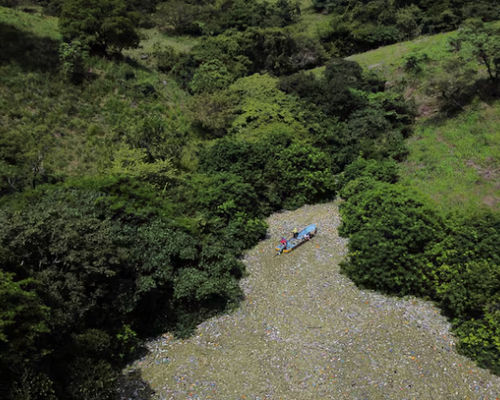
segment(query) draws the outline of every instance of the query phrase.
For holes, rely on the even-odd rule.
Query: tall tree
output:
[[[120,52],[124,48],[136,47],[139,42],[139,38],[135,30],[136,14],[128,11],[127,6],[124,0],[66,0],[63,5],[61,16],[59,22],[61,31],[65,40],[69,41],[74,40],[78,40],[86,45],[92,50],[98,52],[104,52],[111,50]]]

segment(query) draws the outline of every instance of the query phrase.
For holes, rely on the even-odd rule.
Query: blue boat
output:
[[[317,228],[316,224],[311,224],[306,227],[299,232],[296,237],[293,237],[287,240],[286,244],[280,244],[275,248],[278,254],[291,252],[291,251],[310,239],[317,234]]]

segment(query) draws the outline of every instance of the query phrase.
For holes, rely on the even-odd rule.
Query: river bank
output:
[[[414,298],[400,299],[358,289],[346,276],[340,274],[338,264],[347,253],[346,240],[338,236],[340,221],[337,203],[301,207],[294,211],[275,214],[269,217],[268,238],[246,253],[244,260],[249,275],[241,283],[246,297],[240,308],[233,313],[210,319],[199,325],[195,335],[185,340],[176,339],[168,333],[148,343],[149,354],[132,365],[155,392],[157,399],[293,399],[496,399],[500,392],[500,378],[492,375],[455,351],[455,341],[449,330],[449,324],[433,304]],[[318,223],[318,235],[291,253],[275,256],[274,246],[282,235],[311,223]]]

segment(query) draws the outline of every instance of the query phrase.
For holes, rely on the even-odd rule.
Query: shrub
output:
[[[220,61],[216,59],[212,59],[205,62],[197,69],[189,85],[191,90],[195,93],[208,92],[212,92],[223,89],[228,87],[232,80],[231,76],[224,64]]]
[[[431,90],[437,93],[438,102],[442,111],[450,114],[462,110],[467,103],[472,99],[475,94],[474,81],[475,83],[476,69],[467,63],[459,56],[448,58],[443,66],[446,72],[445,74],[433,78],[430,83]]]
[[[414,199],[414,195],[396,186],[381,182],[377,182],[364,191],[360,191],[349,197],[348,201],[342,205],[341,212],[344,220],[339,232],[344,236],[349,236],[349,258],[341,264],[342,271],[347,274],[359,285],[385,292],[403,295],[413,294],[433,296],[435,292],[434,284],[436,273],[431,252],[432,247],[437,242],[441,241],[445,231],[445,226],[439,217],[433,210],[426,207],[419,201]]]
[[[166,73],[171,71],[180,60],[180,56],[176,50],[172,47],[167,45],[162,46],[157,43],[155,43],[153,50],[153,56],[155,57],[158,70]]]
[[[428,59],[428,55],[425,53],[421,53],[423,54],[411,54],[405,57],[405,60],[403,68],[404,68],[405,72],[417,73],[421,71],[422,69],[421,63],[425,63]]]
[[[220,137],[225,134],[235,116],[235,109],[238,99],[236,95],[229,91],[217,91],[213,93],[202,93],[193,97],[190,105],[190,109],[194,124],[200,127],[209,138],[214,137]]]
[[[478,261],[471,261],[465,264],[446,265],[442,265],[439,270],[439,285],[437,289],[437,294],[441,306],[449,316],[460,320],[477,319],[482,318],[489,304],[493,304],[494,300],[500,297],[500,272],[497,265],[491,262],[479,259]]]
[[[500,350],[499,346],[500,338],[500,313],[497,302],[496,308],[492,307],[491,311],[486,313],[484,318],[476,320],[472,319],[458,324],[454,327],[455,334],[461,339],[457,347],[460,352],[476,360],[481,367],[487,368],[491,369],[494,374],[500,374]]]
[[[86,72],[86,67],[88,56],[88,50],[78,41],[76,40],[69,43],[64,42],[60,44],[59,55],[61,65],[62,73],[66,80],[75,83],[80,83],[84,80]]]
[[[422,29],[421,23],[423,15],[422,11],[419,7],[414,4],[412,4],[404,8],[399,9],[396,14],[396,25],[400,32],[403,39],[411,39],[419,35]]]
[[[257,195],[263,212],[283,207],[290,208],[295,208],[307,203],[330,199],[335,196],[335,184],[328,157],[324,152],[312,146],[301,143],[294,143],[286,138],[272,135],[254,143],[237,142],[233,140],[221,140],[201,154],[200,161],[200,168],[205,172],[226,171],[241,176],[245,181],[251,183]]]
[[[344,188],[349,182],[365,177],[373,180],[390,183],[396,183],[398,180],[398,167],[395,161],[390,159],[378,161],[371,159],[366,159],[359,157],[345,168],[343,172],[337,177],[337,184],[340,189]],[[349,196],[344,196],[341,191],[341,195],[345,200]]]

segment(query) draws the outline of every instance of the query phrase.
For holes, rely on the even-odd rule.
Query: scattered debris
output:
[[[455,340],[449,331],[449,324],[433,304],[413,297],[401,299],[359,289],[339,271],[339,263],[347,253],[346,240],[339,237],[337,231],[340,221],[337,203],[301,207],[295,211],[276,214],[268,219],[269,237],[247,253],[244,260],[250,275],[240,282],[247,298],[234,313],[210,319],[200,324],[195,335],[189,339],[178,340],[168,333],[148,343],[149,354],[128,368],[139,372],[155,391],[154,399],[250,399],[254,400],[287,399],[448,399],[456,398],[493,399],[500,393],[500,379],[479,368],[470,360],[456,353]],[[312,246],[302,246],[290,254],[275,258],[274,246],[281,236],[290,232],[294,226],[304,226],[313,221],[318,223],[318,233],[312,240]]]

